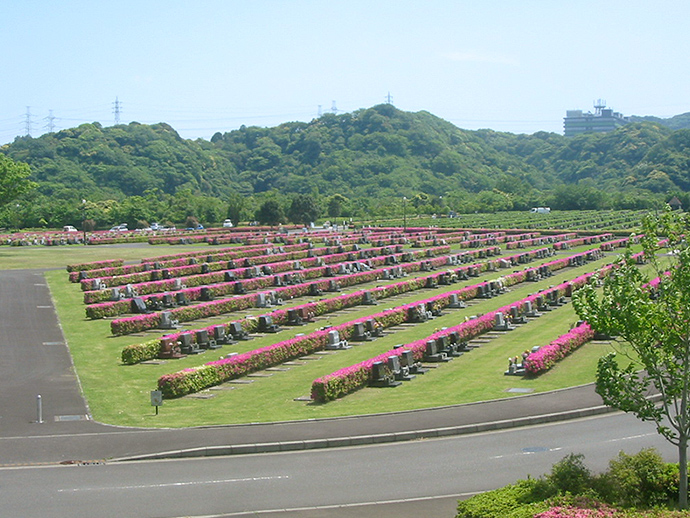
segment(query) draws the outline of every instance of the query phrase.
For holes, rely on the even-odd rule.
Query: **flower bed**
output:
[[[68,272],[76,272],[85,271],[96,270],[104,268],[109,268],[118,267],[123,265],[124,261],[123,259],[111,259],[113,260],[108,260],[85,263],[81,263],[68,265],[66,268]]]
[[[541,347],[535,352],[530,353],[523,361],[523,365],[527,375],[535,376],[551,369],[556,363],[564,358],[574,350],[593,339],[595,332],[587,323],[583,323],[557,338],[545,346]]]

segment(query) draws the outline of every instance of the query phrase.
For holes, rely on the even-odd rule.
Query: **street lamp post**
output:
[[[83,243],[86,247],[87,242],[86,239],[86,230],[85,226],[86,218],[86,200],[82,198],[81,212],[82,210],[82,221],[83,239]]]
[[[405,197],[403,197],[403,215],[404,231],[405,235],[406,233],[406,227],[407,229],[406,220],[406,206],[407,198]]]

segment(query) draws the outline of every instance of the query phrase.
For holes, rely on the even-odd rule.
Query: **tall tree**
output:
[[[276,200],[270,199],[265,201],[258,210],[255,216],[258,221],[263,224],[267,224],[273,226],[283,222],[285,218],[283,209],[279,203]]]
[[[688,475],[687,450],[690,433],[690,247],[685,237],[690,234],[690,215],[668,210],[659,215],[651,214],[644,218],[641,239],[645,257],[649,263],[653,279],[640,269],[629,250],[618,260],[612,273],[604,278],[601,293],[591,284],[576,293],[573,300],[577,314],[598,331],[615,336],[616,340],[625,344],[618,350],[629,359],[626,366],[619,364],[615,352],[599,359],[596,378],[596,390],[607,405],[632,413],[642,420],[654,422],[659,434],[677,447],[680,473],[679,508],[686,509],[688,505]],[[651,393],[659,394],[659,403],[648,397]],[[662,245],[668,251],[672,253],[660,254]]]
[[[293,200],[290,206],[288,214],[290,220],[296,223],[300,223],[307,226],[318,218],[320,214],[320,208],[316,200],[312,195],[306,194],[298,194]]]
[[[28,164],[14,161],[10,158],[0,153],[0,207],[11,202],[20,196],[32,190],[37,187],[36,183],[28,179],[31,173],[30,169]]]

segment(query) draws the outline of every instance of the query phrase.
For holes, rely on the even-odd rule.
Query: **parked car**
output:
[[[232,220],[228,219],[225,219],[223,223],[223,227],[229,228],[233,227],[233,225]]]
[[[159,223],[155,222],[150,224],[150,230],[156,231],[161,230],[162,230],[162,226]]]
[[[74,226],[68,225],[67,225],[63,227],[63,232],[77,232],[77,230]]]
[[[128,226],[125,222],[125,224],[117,225],[111,228],[110,231],[114,232],[123,231],[129,231]]]

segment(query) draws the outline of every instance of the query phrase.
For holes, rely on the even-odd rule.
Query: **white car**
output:
[[[228,219],[225,219],[223,223],[223,227],[229,228],[233,227],[233,225],[232,220]]]
[[[77,230],[74,226],[68,225],[67,225],[63,227],[63,232],[77,232]]]

